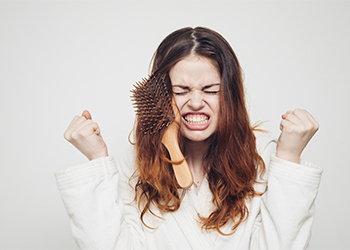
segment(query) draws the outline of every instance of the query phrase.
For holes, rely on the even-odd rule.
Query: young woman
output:
[[[281,133],[277,142],[265,134],[257,131],[250,124],[245,105],[244,90],[240,65],[231,47],[221,35],[209,29],[198,27],[180,29],[167,36],[158,47],[153,59],[152,73],[156,71],[164,73],[181,117],[180,127],[181,147],[195,181],[189,189],[183,189],[178,186],[170,163],[164,158],[168,151],[159,143],[155,145],[156,137],[145,144],[138,123],[134,131],[136,144],[130,148],[124,158],[117,164],[107,151],[107,147],[101,136],[101,132],[88,111],[74,118],[65,133],[65,137],[91,161],[56,173],[57,183],[71,221],[73,235],[80,248],[87,249],[265,249],[271,250],[304,249],[308,247],[314,215],[314,204],[322,172],[317,166],[300,159],[301,153],[318,128],[318,123],[306,110],[297,109],[282,114]]]

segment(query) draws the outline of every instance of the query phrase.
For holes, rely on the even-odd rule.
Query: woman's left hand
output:
[[[318,130],[319,126],[318,122],[312,117],[312,115],[305,110],[301,109],[296,109],[293,111],[288,111],[282,115],[282,120],[280,126],[281,133],[277,142],[276,155],[279,158],[293,162],[300,163],[300,158],[303,150],[316,132]]]

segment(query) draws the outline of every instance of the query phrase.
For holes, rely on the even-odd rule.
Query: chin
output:
[[[203,142],[210,138],[213,134],[215,132],[211,133],[203,133],[203,131],[182,131],[182,136],[186,138],[187,140],[195,142]]]

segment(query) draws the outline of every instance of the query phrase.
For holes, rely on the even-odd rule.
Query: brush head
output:
[[[171,88],[170,81],[167,81],[167,75],[163,74],[155,73],[147,78],[143,78],[142,81],[136,83],[133,90],[131,90],[132,94],[132,99],[135,110],[140,128],[143,134],[148,134],[152,135],[158,132],[169,125],[175,120],[175,116],[172,105],[172,97],[170,89]]]

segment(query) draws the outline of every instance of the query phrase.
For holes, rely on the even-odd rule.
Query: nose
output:
[[[204,99],[203,101],[202,91],[193,91],[191,94],[189,101],[188,99],[188,104],[191,108],[191,109],[195,110],[199,110],[203,108],[205,104]]]

